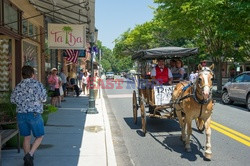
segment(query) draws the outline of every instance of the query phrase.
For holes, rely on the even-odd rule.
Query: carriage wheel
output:
[[[133,104],[133,116],[134,124],[137,124],[137,108],[138,110],[137,102],[136,93],[137,92],[133,91],[133,102],[132,100]]]
[[[141,100],[141,106],[140,104],[141,114],[142,128],[142,130],[145,137],[146,134],[146,115],[144,102]]]
[[[197,128],[199,132],[203,132],[205,129],[205,124],[203,120],[199,118],[196,118],[195,121]]]

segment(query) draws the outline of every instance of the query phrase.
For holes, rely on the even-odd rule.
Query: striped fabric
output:
[[[79,55],[79,51],[77,50],[68,49],[66,50],[67,56],[66,60],[74,63],[77,63],[77,60]]]

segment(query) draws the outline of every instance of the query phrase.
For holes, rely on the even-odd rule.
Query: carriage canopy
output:
[[[132,56],[133,61],[134,60],[138,59],[139,60],[145,60],[161,58],[176,58],[187,57],[191,55],[197,54],[198,52],[198,48],[192,48],[174,47],[160,47],[158,48],[149,49],[145,50],[142,50],[136,53],[136,54]]]

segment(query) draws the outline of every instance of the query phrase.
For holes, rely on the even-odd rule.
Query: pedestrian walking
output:
[[[83,76],[82,77],[82,87],[83,95],[86,95],[84,94],[88,95],[87,83],[89,82],[87,82],[88,76],[87,72],[84,72]]]
[[[189,77],[189,81],[193,83],[195,82],[196,78],[196,74],[192,71]]]
[[[60,74],[59,75],[62,81],[63,95],[62,101],[67,101],[63,98],[66,97],[66,91],[67,81],[67,77],[63,68],[62,67]]]
[[[58,106],[60,98],[60,94],[59,87],[60,87],[59,82],[59,77],[57,75],[57,70],[56,68],[52,68],[51,71],[51,73],[48,78],[48,82],[50,87],[49,93],[50,91],[51,97],[51,104],[54,106]]]
[[[41,115],[43,112],[43,102],[45,102],[47,97],[46,89],[44,87],[40,82],[34,79],[34,69],[30,66],[22,66],[22,75],[23,79],[15,88],[11,95],[11,102],[17,105],[16,112],[17,110],[17,120],[20,133],[21,136],[24,136],[23,147],[25,156],[23,157],[24,162],[24,166],[33,166],[34,154],[37,149],[41,143],[44,135],[44,123]],[[35,139],[31,147],[31,130]]]

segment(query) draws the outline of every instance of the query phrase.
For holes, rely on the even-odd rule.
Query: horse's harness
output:
[[[183,110],[183,109],[180,105],[181,101],[191,97],[199,104],[201,105],[199,117],[201,117],[202,111],[202,106],[209,103],[211,101],[212,97],[212,84],[211,86],[207,85],[206,84],[201,86],[198,82],[199,89],[203,89],[206,85],[207,86],[211,89],[210,90],[208,99],[205,100],[205,99],[202,100],[197,97],[197,78],[196,77],[196,82],[194,83],[192,83],[192,82],[185,86],[182,82],[183,87],[184,86],[182,90],[182,94],[176,99],[176,103],[175,101],[174,104],[178,104],[181,108],[181,109],[177,111]],[[212,75],[213,77],[213,71],[206,67],[204,67],[200,73],[199,71],[199,75],[204,72],[210,72]],[[191,91],[192,93],[189,94],[182,97],[182,96],[184,93],[188,88],[192,88]],[[202,95],[203,94],[198,91],[198,93]]]

